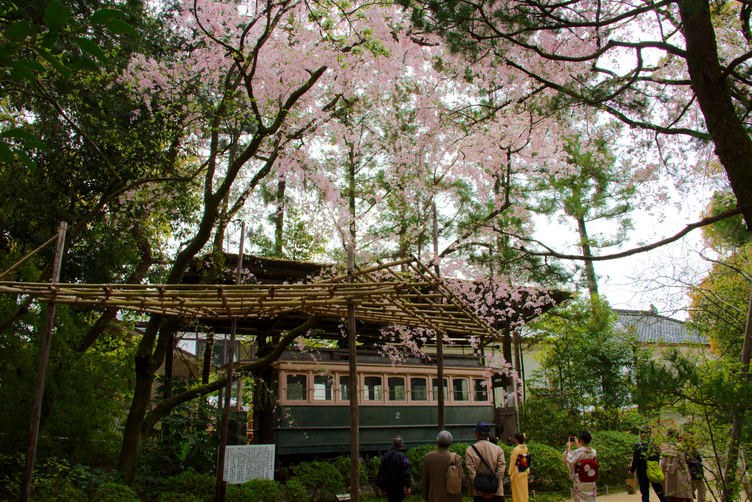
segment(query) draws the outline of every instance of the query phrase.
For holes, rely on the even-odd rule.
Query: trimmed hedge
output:
[[[625,485],[628,472],[632,457],[633,445],[639,441],[639,437],[633,434],[615,431],[594,432],[591,445],[597,452],[597,458],[599,465],[598,485],[618,486]]]

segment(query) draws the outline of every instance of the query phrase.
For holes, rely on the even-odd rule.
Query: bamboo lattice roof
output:
[[[427,267],[415,258],[411,258],[355,270],[352,283],[347,283],[347,275],[341,275],[304,284],[256,284],[234,285],[184,284],[168,285],[92,284],[0,282],[0,292],[19,295],[30,295],[43,302],[88,306],[111,307],[142,313],[176,316],[188,319],[270,319],[289,313],[346,319],[348,304],[354,304],[356,319],[378,323],[385,323],[427,328],[442,333],[455,333],[467,337],[471,336],[496,337],[497,330],[480,317],[437,276]]]

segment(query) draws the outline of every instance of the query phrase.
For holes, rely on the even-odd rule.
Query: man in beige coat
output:
[[[481,422],[474,429],[477,441],[474,446],[483,457],[490,467],[492,472],[490,472],[471,445],[466,451],[466,463],[469,475],[468,488],[468,496],[472,496],[475,502],[504,502],[503,485],[503,477],[506,465],[505,457],[502,448],[492,443],[488,440],[491,428],[489,424]],[[489,498],[484,497],[474,488],[474,480],[477,473],[491,474],[495,473],[499,480],[499,487],[495,495]]]
[[[424,501],[429,502],[462,502],[462,496],[461,491],[456,494],[449,494],[447,490],[447,473],[451,461],[452,453],[447,449],[452,445],[453,437],[449,432],[444,430],[439,433],[437,437],[438,449],[425,455],[422,473],[422,492]],[[459,461],[458,466],[462,474],[461,456],[455,455]]]

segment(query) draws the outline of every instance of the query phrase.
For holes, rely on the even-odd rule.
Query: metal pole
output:
[[[229,419],[229,415],[232,392],[232,384],[235,342],[236,340],[237,317],[232,316],[231,323],[231,339],[230,344],[226,351],[227,357],[227,370],[225,392],[219,449],[218,453],[217,472],[216,499],[219,502],[224,502],[226,497],[226,483],[224,480],[224,471]],[[242,222],[241,237],[236,272],[236,285],[240,285],[241,277],[245,239],[245,222]]]
[[[436,336],[437,352],[437,364],[438,394],[438,428],[441,432],[446,429],[445,412],[444,379],[443,350],[443,333],[437,332]],[[433,240],[434,260],[438,260],[438,236],[437,213],[435,199],[432,203],[433,221]],[[435,261],[434,266],[437,277],[440,277],[440,270],[438,262]]]
[[[32,409],[25,469],[23,474],[19,501],[28,502],[30,498],[31,483],[34,467],[43,396],[44,392],[46,373],[50,354],[52,330],[54,325],[55,306],[54,297],[49,303],[47,311],[46,322],[41,351],[38,375]],[[53,287],[59,280],[67,226],[66,222],[60,222],[57,247],[54,259],[51,282]]]
[[[358,398],[359,398],[357,364],[355,313],[355,306],[351,301],[348,305],[348,338],[349,360],[350,410],[350,428],[351,432],[350,447],[351,462],[350,471],[351,501],[359,502],[359,417]],[[354,283],[354,252],[351,244],[348,248],[347,263],[347,283]]]

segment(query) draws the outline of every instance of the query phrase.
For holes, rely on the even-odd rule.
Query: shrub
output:
[[[58,480],[47,478],[34,484],[31,495],[32,502],[87,502],[88,498],[85,492],[75,487],[70,480],[62,479]]]
[[[190,493],[166,492],[162,494],[157,498],[157,502],[203,502],[202,498],[194,494]]]
[[[520,409],[520,427],[530,440],[549,445],[562,445],[566,443],[568,436],[576,435],[583,429],[582,418],[581,414],[574,414],[555,399],[545,395],[540,394],[545,391],[541,390],[531,391],[530,396],[525,400]]]
[[[280,487],[277,481],[265,479],[253,479],[239,485],[231,485],[227,487],[227,491],[226,502],[278,502],[280,497]],[[305,494],[304,498],[299,500],[305,500]]]
[[[344,492],[345,488],[345,482],[342,475],[336,467],[329,463],[318,461],[312,461],[299,464],[292,469],[295,478],[305,487],[308,492],[309,496],[308,500],[312,502],[323,502],[335,498],[336,495]]]
[[[333,465],[335,466],[342,476],[345,484],[345,489],[349,491],[350,487],[350,463],[351,456],[339,456],[334,459]],[[359,462],[359,481],[362,486],[368,483],[368,473],[363,463]],[[378,473],[378,465],[376,468]]]
[[[283,489],[284,499],[287,502],[297,502],[302,501],[307,499],[307,491],[304,485],[297,478],[292,478],[286,482]]]
[[[81,491],[85,484],[86,476],[81,466],[73,466],[64,458],[40,455],[37,459],[31,486],[31,499],[37,501],[71,501],[86,500],[86,494]],[[25,453],[16,453],[14,454],[0,454],[0,500],[13,500],[17,498],[26,461]]]
[[[420,446],[409,449],[405,452],[411,466],[411,472],[414,485],[420,485],[420,481],[422,478],[422,470],[424,462],[424,458],[426,454],[437,449],[437,445],[427,445],[423,446]]]
[[[380,456],[375,456],[370,459],[367,463],[367,471],[368,479],[371,484],[375,484],[378,474],[380,466],[381,461],[383,457],[379,455]]]
[[[105,483],[100,485],[94,494],[93,499],[99,502],[139,502],[136,492],[127,486],[115,483]]]
[[[599,464],[599,470],[598,481],[599,485],[619,486],[624,485],[632,458],[633,445],[639,441],[639,437],[629,433],[614,431],[594,432],[591,447],[597,450],[597,460]]]
[[[168,478],[164,483],[163,487],[164,493],[191,493],[195,495],[203,502],[213,502],[216,492],[216,477],[210,474],[200,474],[192,470],[188,470],[176,476]]]
[[[538,443],[528,442],[527,446],[532,457],[529,478],[529,484],[531,489],[550,491],[566,490],[571,482],[565,465],[562,461],[563,452],[546,445]],[[507,458],[509,462],[511,455],[511,450],[510,454]]]

